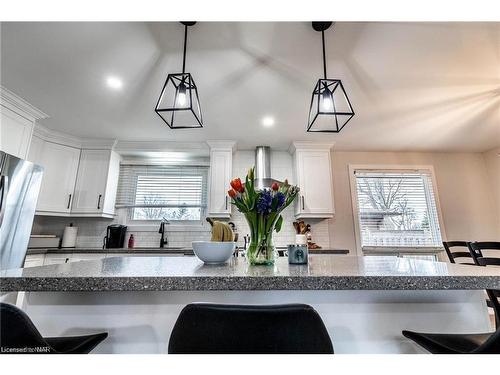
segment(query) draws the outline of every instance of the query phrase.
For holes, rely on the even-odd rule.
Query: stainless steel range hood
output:
[[[255,153],[255,176],[254,183],[256,189],[260,189],[271,188],[271,185],[275,182],[281,183],[280,182],[271,178],[271,150],[269,146],[257,146]]]

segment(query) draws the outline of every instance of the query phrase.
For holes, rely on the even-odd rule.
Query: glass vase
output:
[[[273,265],[277,254],[273,242],[273,231],[274,225],[268,225],[264,216],[262,215],[245,215],[249,226],[251,235],[249,244],[245,254],[248,262],[252,265]],[[265,229],[270,227],[272,229]]]

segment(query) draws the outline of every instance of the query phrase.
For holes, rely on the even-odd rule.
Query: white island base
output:
[[[420,353],[424,351],[400,334],[403,329],[437,333],[475,333],[492,331],[485,300],[485,293],[480,290],[335,290],[298,291],[294,290],[272,291],[204,291],[112,292],[28,292],[24,304],[24,309],[44,336],[75,335],[106,331],[110,336],[96,348],[92,353],[167,353],[168,341],[173,326],[182,308],[191,302],[203,302],[233,304],[270,304],[303,303],[313,306],[321,316],[328,330],[336,353]]]

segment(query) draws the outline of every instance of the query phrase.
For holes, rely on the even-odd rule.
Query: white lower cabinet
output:
[[[58,254],[47,254],[45,255],[45,259],[43,264],[44,266],[56,264],[61,264],[68,263],[71,261],[72,257],[73,254],[67,253],[60,253],[62,254],[56,253]]]
[[[71,259],[71,262],[86,261],[98,260],[106,258],[108,256],[104,253],[74,253]]]
[[[45,257],[45,254],[33,254],[31,255],[27,255],[25,259],[24,265],[23,267],[25,268],[43,266]]]

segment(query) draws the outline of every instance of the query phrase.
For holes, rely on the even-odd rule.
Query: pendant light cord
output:
[[[183,25],[185,26],[184,41],[183,59],[182,74],[186,73],[185,72],[185,68],[186,54],[187,34],[187,30],[188,26],[187,25]]]
[[[322,30],[322,41],[323,55],[323,59],[324,75],[324,79],[327,79],[326,59],[325,46],[325,41],[324,30]]]

